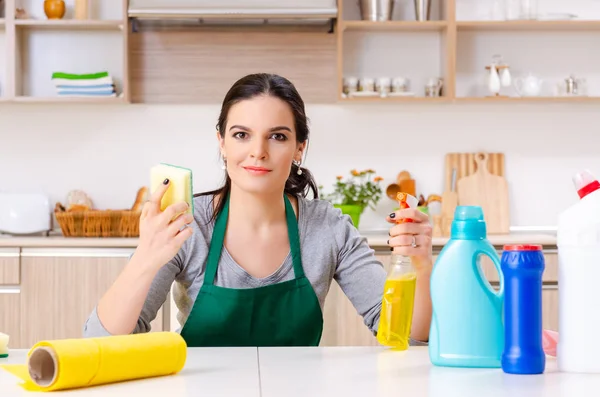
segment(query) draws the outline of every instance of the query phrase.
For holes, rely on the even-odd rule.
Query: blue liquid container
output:
[[[542,333],[542,275],[545,268],[544,256],[540,245],[506,245],[502,254],[501,265],[505,280],[505,301],[504,310],[505,332],[505,346],[502,358],[502,368],[504,372],[514,374],[540,374],[544,372],[545,366],[545,354],[543,350]]]
[[[502,320],[502,309],[504,293],[504,280],[500,266],[500,259],[492,244],[486,239],[486,228],[482,208],[478,206],[458,206],[455,211],[450,239],[439,254],[431,276],[431,294],[433,311],[429,342],[429,354],[432,364],[440,366],[492,368],[500,368],[504,342],[504,328]],[[500,281],[500,291],[495,291],[485,277],[481,268],[480,255],[486,255],[490,257],[497,269]]]

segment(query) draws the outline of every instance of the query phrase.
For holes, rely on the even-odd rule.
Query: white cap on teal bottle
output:
[[[455,239],[478,240],[485,239],[487,234],[483,211],[480,206],[457,206],[455,210],[454,217],[451,228],[451,238]]]

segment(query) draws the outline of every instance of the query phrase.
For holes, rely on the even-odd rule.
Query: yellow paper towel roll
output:
[[[187,347],[185,341],[178,333],[170,332],[151,333],[83,339],[70,339],[39,342],[29,350],[27,365],[3,365],[4,369],[24,380],[23,387],[28,390],[52,391],[79,388],[145,378],[175,374],[184,367],[187,355]]]

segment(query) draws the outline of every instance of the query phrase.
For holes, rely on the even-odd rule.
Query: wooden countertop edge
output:
[[[58,236],[40,237],[28,237],[11,236],[9,237],[0,237],[0,247],[4,248],[11,247],[19,247],[26,248],[33,247],[46,247],[55,248],[64,247],[87,248],[136,248],[139,238],[78,238]],[[504,235],[488,235],[488,239],[493,245],[498,246],[506,244],[541,244],[544,246],[556,246],[556,237],[554,234],[534,233],[512,233]],[[370,246],[375,249],[387,247],[388,236],[384,234],[363,234]],[[448,241],[448,237],[436,237],[432,239],[434,247],[442,247]]]

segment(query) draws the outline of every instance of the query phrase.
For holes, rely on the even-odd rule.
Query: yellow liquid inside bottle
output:
[[[408,350],[410,333],[412,322],[413,311],[416,286],[416,273],[411,272],[393,276],[387,279],[385,283],[380,317],[380,321],[377,334],[377,339],[380,344],[392,347],[398,350]]]

